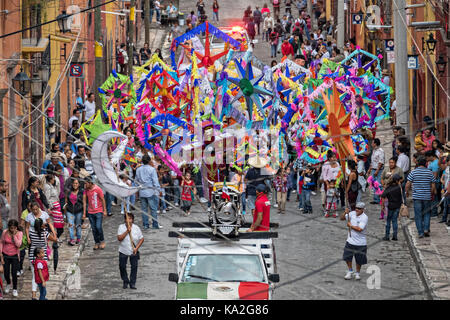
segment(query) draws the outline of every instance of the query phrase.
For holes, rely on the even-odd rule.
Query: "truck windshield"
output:
[[[181,282],[265,282],[265,279],[260,257],[255,255],[200,255],[190,255],[188,258]]]

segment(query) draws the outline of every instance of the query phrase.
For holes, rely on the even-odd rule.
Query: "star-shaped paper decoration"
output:
[[[111,130],[111,125],[107,124],[104,124],[101,116],[101,112],[102,111],[98,110],[94,119],[90,124],[83,124],[84,128],[86,129],[90,132],[89,139],[89,144],[92,144],[97,138],[101,134],[106,131]]]
[[[157,109],[168,110],[173,104],[178,105],[178,102],[173,95],[173,91],[175,87],[179,86],[179,84],[167,71],[163,70],[160,74],[154,74],[150,79],[146,81],[146,85],[141,97],[141,100],[147,98],[148,98]],[[160,97],[162,109],[156,106],[156,99]]]
[[[213,56],[211,56],[210,45],[210,41],[209,26],[208,21],[205,22],[206,26],[206,28],[205,35],[206,33],[205,42],[205,49],[204,54],[202,54],[196,51],[194,52],[200,61],[198,68],[200,68],[204,67],[207,69],[212,66],[213,66],[215,61],[228,54],[229,49],[226,50],[220,53]],[[186,46],[182,44],[183,48],[187,48]]]
[[[136,102],[136,93],[133,84],[133,78],[118,74],[114,69],[111,74],[102,86],[98,88],[99,95],[102,100],[103,109],[106,113],[111,105],[115,106],[114,116],[115,120],[121,112],[121,106],[126,109],[122,112],[126,117],[130,111],[132,111],[133,107]],[[128,99],[127,103],[123,102]]]
[[[240,78],[229,78],[229,81],[239,87],[239,91],[231,103],[236,101],[243,97],[245,98],[246,104],[247,109],[249,113],[249,120],[253,120],[252,115],[253,104],[256,105],[261,116],[264,116],[263,107],[260,95],[266,95],[273,96],[273,93],[269,91],[258,85],[264,76],[262,73],[258,78],[254,78],[253,70],[251,60],[247,64],[245,70],[241,64],[237,59],[234,59],[235,66],[237,71]]]
[[[333,82],[333,86],[330,98],[326,92],[322,94],[324,99],[328,115],[329,133],[332,142],[336,149],[340,159],[342,160],[346,158],[350,155],[354,157],[353,142],[352,144],[351,135],[350,122],[351,114],[347,113],[342,103],[341,103],[335,82]]]
[[[183,129],[188,130],[190,129],[189,124],[180,119],[177,118],[170,114],[166,113],[157,116],[146,123],[159,131],[156,134],[149,138],[149,140],[162,136],[163,140],[161,145],[164,150],[166,148],[167,138],[170,137],[175,138],[179,141],[181,137],[173,132],[180,127],[183,127]],[[172,126],[169,126],[169,122],[173,124]],[[162,122],[162,126],[157,124]]]

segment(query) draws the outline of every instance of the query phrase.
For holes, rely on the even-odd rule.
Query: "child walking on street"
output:
[[[190,215],[190,210],[193,200],[193,195],[196,195],[197,193],[193,180],[191,180],[191,175],[189,172],[182,176],[182,181],[181,185],[182,189],[181,200],[182,203],[181,208],[185,213],[185,217]]]
[[[287,177],[283,168],[280,168],[277,173],[276,177],[274,181],[274,186],[276,190],[277,194],[278,213],[280,214],[284,214],[285,212],[285,208],[287,193],[287,183],[288,185]]]
[[[35,276],[35,281],[39,287],[40,295],[39,300],[46,300],[46,284],[49,279],[49,274],[47,261],[45,259],[45,253],[43,248],[39,247],[35,249],[35,254],[34,254],[36,258],[33,263]]]
[[[127,197],[122,197],[121,206],[121,212],[122,216],[125,212],[124,210],[126,204],[126,211],[129,212],[130,212],[131,195]],[[123,183],[124,183],[130,187],[132,186],[132,182],[131,181],[126,174],[121,174],[119,177]]]
[[[315,184],[314,181],[314,171],[309,165],[306,170],[303,171],[302,176],[303,185],[302,188],[302,197],[303,209],[304,209],[303,213],[306,214],[312,214],[313,212],[312,206],[310,198],[311,194],[311,190],[312,190]]]
[[[329,184],[329,188],[327,189],[326,196],[326,209],[325,216],[326,218],[330,217],[330,213],[332,212],[334,218],[338,217],[337,216],[337,202],[339,198],[339,193],[336,187],[336,182],[335,180],[331,180]]]

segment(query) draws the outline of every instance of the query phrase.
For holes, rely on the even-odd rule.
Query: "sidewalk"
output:
[[[78,266],[79,261],[87,243],[88,238],[91,233],[91,228],[82,229],[82,239],[79,246],[71,246],[67,245],[68,231],[66,222],[64,234],[60,237],[65,241],[60,244],[58,251],[58,264],[56,273],[53,269],[53,257],[48,261],[49,273],[50,278],[47,284],[47,300],[60,300],[65,299],[68,290],[79,289],[80,283],[80,270]],[[150,48],[152,53],[158,48],[160,48],[164,59],[168,62],[170,45],[167,39],[169,28],[158,24],[153,21],[150,26]],[[12,288],[9,294],[4,294],[4,300],[31,300],[31,293],[32,269],[31,271],[27,252],[24,262],[24,274],[18,278],[18,289],[19,295],[16,299],[12,295]],[[142,27],[140,37],[137,46],[138,51],[144,45],[145,39],[145,31]],[[118,210],[113,207],[114,213]],[[36,296],[39,300],[39,291]],[[3,281],[5,287],[7,281]]]
[[[431,218],[430,231],[431,236],[427,238],[423,238],[419,239],[414,220],[410,220],[402,221],[402,226],[408,241],[409,246],[416,264],[417,269],[428,291],[428,294],[431,299],[450,299],[450,248],[449,244],[450,238],[450,228],[443,224],[437,222],[442,218],[440,217],[436,218]],[[411,211],[414,209],[409,205]]]
[[[54,265],[53,253],[51,258],[48,262],[49,276],[49,280],[47,283],[47,300],[58,300],[63,299],[66,288],[75,288],[79,285],[80,275],[80,271],[78,267],[78,261],[84,249],[85,242],[91,231],[90,227],[82,230],[82,239],[79,246],[69,246],[67,242],[68,235],[67,222],[66,224],[64,233],[61,237],[64,241],[59,244],[58,253],[58,261],[57,270],[55,273],[53,265]],[[4,295],[4,300],[31,300],[32,269],[30,269],[30,264],[27,251],[24,261],[24,274],[18,278],[18,289],[19,295],[16,299],[12,295],[12,290],[7,294]],[[39,299],[39,289],[37,295],[37,299]],[[6,282],[4,280],[4,286],[6,286]]]
[[[441,217],[436,218],[432,218],[430,227],[431,231],[431,237],[419,239],[415,223],[413,218],[400,218],[400,224],[402,228],[417,270],[422,281],[429,299],[450,299],[450,248],[449,244],[450,238],[450,228],[444,224],[438,223]],[[386,161],[392,154],[392,147],[390,143],[386,143],[392,141],[391,134],[388,130],[390,122],[386,121],[378,129],[383,132],[379,137],[381,141],[387,141],[383,144],[386,157]],[[408,199],[407,203],[410,213],[410,217],[414,217],[414,211],[412,199]]]

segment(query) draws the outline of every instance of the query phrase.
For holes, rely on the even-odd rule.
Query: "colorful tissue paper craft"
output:
[[[138,80],[113,72],[98,90],[102,103],[102,109],[80,126],[79,130],[89,145],[105,132],[112,130],[119,132],[131,124],[135,130],[137,139],[174,171],[179,172],[177,163],[172,157],[193,142],[198,144],[208,127],[213,131],[212,142],[227,132],[242,132],[246,139],[236,139],[234,156],[237,169],[247,168],[245,153],[257,154],[261,151],[255,142],[255,130],[269,130],[281,138],[271,146],[271,157],[279,164],[286,163],[288,144],[292,145],[297,152],[297,157],[311,164],[319,164],[327,160],[327,152],[332,149],[342,161],[368,151],[367,141],[358,133],[360,129],[375,129],[378,122],[389,117],[392,88],[381,81],[381,58],[358,48],[340,62],[334,62],[328,59],[313,61],[307,69],[288,59],[272,67],[266,65],[254,55],[251,48],[243,52],[240,42],[207,21],[192,30],[174,39],[170,49],[170,66],[154,54],[144,65],[133,67]],[[112,148],[119,151],[126,164],[135,163],[134,149],[127,147],[123,152],[118,148],[121,139],[112,139]],[[211,44],[213,39],[225,42],[223,50],[211,52]],[[178,47],[182,47],[178,65],[174,62]],[[197,159],[189,163],[201,166]]]

